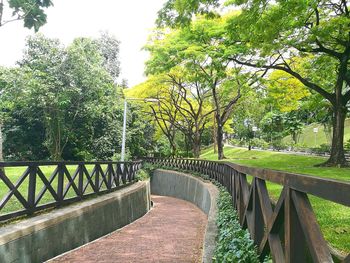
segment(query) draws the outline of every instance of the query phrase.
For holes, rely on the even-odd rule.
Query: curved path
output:
[[[190,262],[197,263],[201,262],[202,252],[202,248],[207,220],[206,215],[194,205],[188,202],[170,197],[156,196],[152,196],[154,205],[151,211],[143,217],[135,222],[107,236],[54,259],[48,262],[79,262],[90,263],[94,262],[113,263],[118,262],[122,263],[137,262],[155,262],[184,263]]]

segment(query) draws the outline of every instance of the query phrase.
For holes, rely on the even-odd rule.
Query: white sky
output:
[[[146,43],[150,30],[154,27],[154,23],[157,16],[157,11],[162,7],[165,0],[136,0],[132,1],[118,0],[101,0],[97,1],[89,0],[53,0],[55,6],[47,9],[48,23],[41,28],[39,32],[44,33],[47,37],[58,38],[67,46],[75,37],[94,37],[98,36],[100,31],[107,31],[117,37],[121,42],[121,47],[120,56],[122,71],[121,78],[127,78],[130,87],[144,81],[144,63],[149,55],[141,49]],[[22,20],[8,24],[0,28],[0,65],[11,66],[21,58],[26,36],[33,34],[33,30],[24,29]]]

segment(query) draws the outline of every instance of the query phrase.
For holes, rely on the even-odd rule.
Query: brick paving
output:
[[[205,214],[194,205],[188,202],[170,197],[156,196],[152,196],[154,206],[149,213],[137,221],[107,236],[61,256],[50,261],[50,263],[59,262],[78,262],[91,263],[95,262],[112,263],[147,262],[156,263],[199,263],[202,259],[202,248],[207,218]]]

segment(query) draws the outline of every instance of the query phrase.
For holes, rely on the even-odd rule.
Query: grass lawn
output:
[[[297,173],[307,174],[316,176],[336,179],[350,181],[350,169],[336,168],[326,168],[314,167],[314,165],[323,162],[325,159],[321,157],[314,157],[297,155],[266,151],[258,151],[254,150],[250,151],[242,148],[225,147],[225,156],[229,159],[225,160],[240,164],[250,166],[280,170]],[[327,241],[334,247],[344,253],[350,253],[350,208],[327,201],[313,196],[309,196],[322,231]],[[269,193],[272,199],[277,200],[282,189],[281,185],[267,183]],[[213,150],[209,149],[200,156],[204,159],[217,160],[217,154],[214,154]]]
[[[302,132],[299,139],[299,143],[304,146],[307,147],[311,148],[315,147],[315,135],[313,131],[314,127],[320,129],[316,135],[316,140],[317,146],[321,145],[322,144],[329,144],[327,141],[326,135],[324,131],[324,128],[322,124],[315,123],[307,126],[302,129]],[[345,120],[345,129],[344,142],[345,142],[350,139],[350,119]],[[282,140],[286,143],[290,143],[293,141],[292,140],[291,136],[287,136]]]
[[[15,196],[12,196],[5,206],[0,212],[0,215],[3,215],[12,212],[24,209],[22,205]],[[26,167],[11,167],[5,169],[6,176],[10,179],[13,184],[19,179],[26,169]],[[25,199],[27,199],[28,193],[28,189],[29,175],[25,180],[18,189]],[[41,171],[43,172],[47,179],[49,179],[51,175],[55,170],[56,166],[40,166]],[[41,205],[45,204],[55,201],[48,189],[39,203]],[[1,179],[0,182],[0,201],[9,191],[9,189]],[[44,185],[44,184],[39,177],[37,177],[36,188],[36,197],[39,194]],[[77,165],[68,165],[67,168],[72,178],[77,168]],[[65,198],[76,197],[76,193],[71,186]],[[51,185],[52,185],[53,189],[57,191],[57,174],[54,180]],[[89,185],[85,193],[92,193],[93,191],[92,187]],[[93,165],[87,165],[86,167],[90,174],[93,168]],[[65,187],[69,182],[69,181],[65,176],[64,183]],[[74,181],[78,187],[78,176]],[[86,185],[87,179],[85,176],[84,181],[84,186]],[[105,165],[101,165],[101,169],[105,169]],[[102,190],[106,188],[104,187]]]

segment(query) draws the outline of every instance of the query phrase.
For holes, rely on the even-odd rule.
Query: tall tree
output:
[[[347,0],[329,1],[324,0],[306,1],[276,1],[270,0],[246,1],[230,0],[225,5],[232,5],[242,10],[237,16],[232,18],[231,23],[227,28],[232,48],[232,60],[243,65],[253,68],[282,70],[294,77],[311,90],[319,94],[325,99],[331,103],[333,111],[333,135],[330,159],[323,165],[330,166],[348,166],[344,153],[344,122],[348,111],[347,106],[350,99],[350,75],[349,70],[350,50],[349,25],[350,17],[349,4]],[[170,22],[181,23],[184,18],[188,17],[192,14],[201,12],[199,6],[208,2],[204,0],[199,0],[186,6],[176,5],[182,0],[168,0],[161,12],[164,16],[160,16],[161,20],[171,24]],[[303,66],[303,72],[298,71],[299,67],[295,67],[295,58],[306,56],[312,57],[309,62]],[[174,12],[163,12],[171,7]],[[325,72],[328,77],[324,80]],[[187,11],[180,11],[184,7]],[[220,1],[214,1],[215,5]]]
[[[231,58],[235,61],[250,67],[281,70],[289,74],[298,80],[311,90],[318,93],[332,104],[333,110],[333,134],[331,154],[329,160],[323,165],[332,166],[347,166],[343,148],[344,138],[344,124],[347,112],[347,104],[350,99],[350,77],[349,65],[350,53],[349,24],[350,18],[347,1],[312,1],[306,3],[302,1],[293,2],[287,1],[278,2],[272,1],[265,1],[263,6],[261,1],[241,3],[242,13],[232,20],[229,28],[233,45],[239,42],[240,52]],[[303,65],[302,72],[297,65],[298,57],[310,56],[309,61]]]
[[[201,78],[197,73],[189,72],[185,69],[175,68],[167,74],[170,84],[171,82],[170,102],[175,108],[181,117],[174,123],[175,127],[181,129],[190,141],[192,145],[193,154],[195,158],[199,158],[201,151],[202,136],[206,125],[208,124],[210,115],[215,111],[211,106],[209,102],[210,95],[210,89],[207,89]]]
[[[47,19],[44,9],[49,7],[53,5],[52,1],[48,0],[38,0],[40,1],[32,0],[20,0],[22,1],[14,0],[0,0],[0,27],[1,27],[11,22],[22,20],[24,21],[24,26],[30,29],[33,28],[36,32],[42,26],[46,23]],[[4,116],[0,116],[0,161],[3,161],[3,132]],[[6,15],[12,13],[12,14],[7,16]]]
[[[214,105],[215,111],[216,132],[218,148],[218,159],[224,159],[223,144],[224,125],[229,119],[235,106],[246,87],[255,83],[255,77],[248,72],[242,71],[242,66],[230,62],[230,58],[225,54],[230,54],[230,49],[224,37],[226,33],[227,19],[226,17],[209,20],[203,17],[197,17],[196,21],[188,27],[173,31],[169,35],[155,37],[153,44],[147,47],[151,51],[152,57],[147,66],[155,70],[168,71],[172,68],[178,65],[183,65],[189,71],[195,72],[196,76],[201,80],[203,89],[210,90],[212,97],[212,105]]]
[[[28,39],[24,57],[20,63],[23,69],[27,71],[31,76],[30,81],[27,86],[28,96],[28,105],[34,104],[40,106],[45,126],[46,139],[45,144],[50,152],[52,158],[56,160],[60,160],[68,143],[72,143],[78,135],[77,130],[82,123],[91,123],[91,120],[100,115],[106,101],[101,99],[113,89],[113,81],[111,77],[104,67],[104,59],[97,43],[93,39],[82,38],[76,39],[68,48],[64,48],[57,40],[45,38],[43,35],[37,35]],[[100,100],[100,104],[95,102]]]
[[[112,35],[107,32],[102,32],[99,38],[96,40],[104,60],[103,64],[105,68],[108,72],[114,81],[115,82],[116,82],[120,74],[120,63],[119,56],[120,46],[120,42],[116,37]]]
[[[164,134],[168,141],[171,151],[171,155],[174,156],[177,154],[177,150],[178,146],[176,140],[177,130],[175,126],[179,116],[178,110],[175,106],[171,101],[170,95],[172,91],[172,87],[166,79],[166,76],[160,74],[155,76],[149,76],[146,81],[132,88],[124,90],[127,97],[144,99],[151,98],[155,98],[158,100],[157,103],[150,103],[146,105],[144,111],[148,113],[151,108],[151,113],[155,120],[161,133]]]

